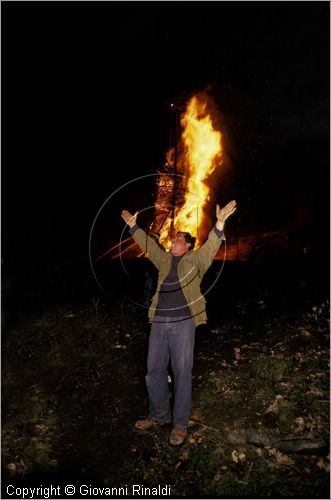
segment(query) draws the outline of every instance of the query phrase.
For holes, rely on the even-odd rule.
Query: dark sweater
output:
[[[191,313],[185,298],[179,281],[177,268],[182,256],[172,256],[172,266],[168,275],[162,284],[160,288],[159,298],[156,313],[157,316],[166,316],[177,317],[181,316],[190,317]]]

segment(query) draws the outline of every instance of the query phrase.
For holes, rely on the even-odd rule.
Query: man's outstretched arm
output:
[[[200,272],[203,276],[211,264],[223,240],[225,239],[224,234],[224,228],[225,222],[229,216],[235,212],[236,208],[236,202],[237,201],[233,200],[221,209],[217,203],[216,208],[216,215],[217,221],[215,227],[217,231],[213,230],[209,233],[207,241],[199,248],[195,254]]]
[[[138,212],[133,215],[129,212],[127,210],[123,210],[121,214],[123,219],[129,227],[130,229],[129,231],[133,238],[142,250],[156,267],[159,268],[160,264],[162,260],[167,253],[159,247],[156,242],[143,231],[137,224],[137,220]]]

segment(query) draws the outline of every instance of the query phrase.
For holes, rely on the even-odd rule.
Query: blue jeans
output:
[[[155,316],[150,333],[146,381],[149,397],[149,418],[161,422],[171,422],[171,415],[169,399],[168,376],[167,368],[170,358],[174,376],[173,426],[186,429],[191,413],[192,374],[195,331],[195,326],[191,318],[179,318]]]

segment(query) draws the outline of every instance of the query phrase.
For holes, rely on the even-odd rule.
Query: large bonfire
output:
[[[176,153],[173,148],[168,151],[166,157],[167,173],[161,173],[157,181],[156,216],[150,228],[153,231],[160,232],[160,242],[169,249],[171,239],[176,231],[188,231],[197,238],[197,247],[201,245],[203,236],[203,228],[208,220],[208,216],[206,212],[206,206],[210,198],[210,189],[207,182],[212,173],[222,162],[222,134],[214,128],[211,115],[208,111],[208,98],[204,93],[192,97],[187,104],[185,111],[181,117],[182,132]]]
[[[211,114],[211,108],[215,116],[215,109],[211,102],[211,98],[204,93],[200,93],[190,98],[180,116],[181,134],[175,146],[170,148],[166,153],[165,162],[157,178],[156,187],[155,216],[147,232],[160,232],[160,241],[166,249],[169,249],[172,238],[177,231],[189,231],[196,239],[196,249],[201,245],[211,224],[208,216],[207,205],[212,195],[215,195],[215,184],[212,189],[208,184],[212,173],[223,164],[222,141],[222,135],[214,126]],[[131,239],[127,238],[111,248],[98,257],[97,262],[108,256],[113,259],[121,256],[130,257],[145,255]]]

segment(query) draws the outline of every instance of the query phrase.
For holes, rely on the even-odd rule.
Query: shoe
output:
[[[158,422],[148,418],[144,418],[146,419],[142,419],[135,422],[135,428],[141,430],[148,430],[153,428],[157,426],[158,424]]]
[[[187,434],[187,430],[186,428],[182,428],[174,427],[171,432],[169,441],[171,445],[179,445],[183,443]]]

